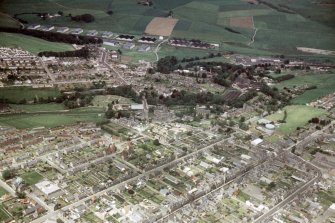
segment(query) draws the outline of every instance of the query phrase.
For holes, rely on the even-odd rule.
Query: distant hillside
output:
[[[241,48],[270,51],[275,54],[299,55],[303,53],[296,51],[296,47],[304,47],[328,50],[335,50],[335,26],[333,9],[334,0],[247,0],[152,0],[152,6],[146,6],[135,0],[100,0],[96,1],[88,0],[51,0],[47,1],[41,0],[1,0],[0,9],[8,14],[28,23],[47,24],[59,26],[80,27],[86,30],[111,31],[117,33],[139,35],[143,34],[149,23],[156,17],[165,17],[169,15],[179,20],[173,28],[171,36],[190,39],[194,38],[220,44],[225,49],[234,50],[237,45]],[[71,16],[89,14],[94,16],[95,20],[90,23],[72,21]],[[33,12],[54,14],[60,12],[62,16],[42,18],[34,14],[20,14]],[[0,25],[3,19],[0,15]]]

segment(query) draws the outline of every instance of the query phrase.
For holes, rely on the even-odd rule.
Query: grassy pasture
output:
[[[174,15],[176,18],[180,18],[187,19],[191,21],[200,21],[205,22],[211,24],[215,24],[217,15],[218,14],[219,6],[213,4],[209,4],[205,2],[195,1],[194,1],[174,9],[173,11]]]
[[[15,109],[27,112],[34,112],[49,111],[53,111],[62,110],[66,109],[63,104],[51,103],[47,103],[49,104],[36,104],[26,105],[16,104],[12,104],[9,106]]]
[[[191,27],[192,23],[191,21],[183,19],[182,19],[178,20],[178,21],[175,27],[174,26],[174,30],[185,31],[186,31]]]
[[[104,116],[103,113],[85,112],[70,112],[72,113],[44,114],[28,114],[12,115],[0,116],[0,125],[11,126],[21,129],[24,128],[30,128],[41,127],[43,126],[49,128],[55,127],[63,125],[72,124],[78,122],[99,122],[104,120]]]
[[[210,50],[197,49],[189,48],[179,48],[167,45],[163,45],[158,52],[159,58],[161,58],[167,56],[176,56],[178,59],[194,57],[198,56],[199,57],[208,56],[211,52],[216,53],[216,51]],[[154,62],[156,61],[156,57],[153,51],[153,49],[147,52],[140,52],[136,50],[131,50],[121,49],[122,53],[122,57],[129,63],[131,64],[138,63],[139,60],[145,60],[150,62]],[[115,50],[119,48],[116,47],[108,46],[106,44],[106,48]],[[216,61],[216,58],[211,59]]]
[[[311,85],[315,85],[318,87],[315,89],[309,90],[304,92],[303,94],[299,95],[292,100],[292,103],[297,104],[305,104],[315,100],[321,97],[331,93],[334,92],[335,86],[335,75],[334,73],[322,74],[316,74],[312,73],[312,74],[301,75],[297,75],[295,78],[285,81],[281,82],[276,85],[279,89],[286,87],[301,86],[306,84]]]
[[[5,33],[1,32],[0,35],[0,45],[2,46],[16,48],[21,48],[30,52],[36,54],[43,51],[57,51],[55,52],[74,50],[74,48],[69,44],[53,42],[50,42],[42,39],[29,36],[20,34],[12,33]]]
[[[155,4],[157,8],[164,10],[170,10],[180,6],[184,5],[193,1],[195,0],[168,0],[170,1],[162,0],[155,0]]]
[[[214,24],[210,24],[205,22],[199,21],[193,21],[191,25],[187,31],[179,30],[174,30],[172,34],[172,36],[176,37],[185,38],[185,37],[190,39],[193,38],[199,39],[206,40],[210,42],[222,43],[223,42],[230,42],[245,43],[249,42],[249,38],[246,38],[242,35],[230,32],[226,30],[221,26]]]
[[[287,135],[295,131],[297,127],[302,127],[308,123],[308,122],[311,118],[320,116],[326,114],[325,110],[307,106],[301,105],[293,105],[291,106],[287,106],[282,109],[282,111],[279,111],[267,117],[268,120],[275,121],[282,120],[284,116],[284,110],[286,110],[287,114],[287,116],[286,123],[282,123],[277,130],[278,131],[283,134]]]
[[[268,9],[253,9],[251,10],[237,10],[233,11],[221,12],[219,14],[219,18],[234,17],[252,16],[265,15],[267,15],[273,12],[272,10]]]
[[[333,43],[335,35],[315,32],[306,32],[286,31],[284,36],[282,31],[274,30],[260,29],[257,33],[255,40],[254,47],[263,49],[272,50],[277,50],[284,53],[294,54],[297,52],[296,47],[300,46],[312,48],[324,49],[331,50],[335,50],[335,47]]]
[[[318,4],[322,1],[302,0],[293,0],[295,1],[287,0],[265,0],[268,2],[273,4],[277,6],[284,5],[288,7],[296,13],[301,15],[306,18],[310,20],[315,21],[319,23],[327,25],[327,26],[335,28],[335,14],[333,13],[334,9],[333,7],[329,7],[329,5],[325,4]],[[328,1],[324,1],[323,0],[324,3]]]
[[[20,27],[20,26],[19,22],[16,21],[8,15],[4,13],[1,13],[0,11],[0,27],[16,27],[16,28]]]
[[[4,188],[0,187],[0,197],[1,197],[6,194],[8,193]]]
[[[21,100],[26,99],[27,101],[34,100],[35,97],[41,98],[45,98],[59,96],[60,92],[55,88],[43,88],[45,89],[40,88],[20,87],[7,87],[5,88],[0,88],[0,98],[3,99],[8,99],[10,103],[19,103]]]
[[[248,2],[240,1],[230,1],[232,2],[227,1],[227,3],[225,0],[225,3],[221,5],[220,4],[219,11],[221,12],[225,12],[241,10],[246,10],[263,9],[269,9],[265,6],[260,4],[259,5],[251,4],[246,3]]]

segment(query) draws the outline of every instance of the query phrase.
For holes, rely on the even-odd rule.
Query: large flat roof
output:
[[[59,188],[58,185],[50,181],[46,180],[41,182],[40,182],[34,185],[37,187],[37,188],[45,194],[47,195],[51,194],[60,190],[60,186]]]

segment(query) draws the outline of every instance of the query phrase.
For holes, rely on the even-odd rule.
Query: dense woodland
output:
[[[38,56],[53,57],[76,57],[85,58],[89,58],[90,54],[89,49],[85,47],[83,48],[78,50],[70,51],[59,52],[47,51],[42,52],[38,53]]]

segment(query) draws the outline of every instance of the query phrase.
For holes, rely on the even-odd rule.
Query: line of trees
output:
[[[89,49],[86,47],[83,48],[78,50],[70,51],[56,52],[50,51],[46,51],[38,53],[38,56],[53,57],[74,57],[89,58],[90,52],[89,54]]]
[[[276,77],[273,79],[277,81],[280,82],[285,81],[291,79],[295,77],[293,74],[287,74],[282,76]]]
[[[122,96],[123,97],[130,98],[137,103],[140,103],[141,101],[141,99],[139,95],[133,90],[131,85],[126,85],[122,86],[119,86],[115,87],[107,88],[107,94],[114,95]]]
[[[219,51],[217,54],[211,53],[210,52],[208,56],[204,56],[200,58],[201,57],[196,56],[196,57],[187,58],[183,58],[181,61],[182,63],[187,62],[191,62],[203,59],[208,59],[216,57],[221,57],[222,55]]]
[[[86,23],[90,23],[94,21],[95,19],[93,15],[89,14],[85,14],[73,16],[70,13],[69,16],[71,19],[72,20],[77,22],[81,22],[81,21]]]

